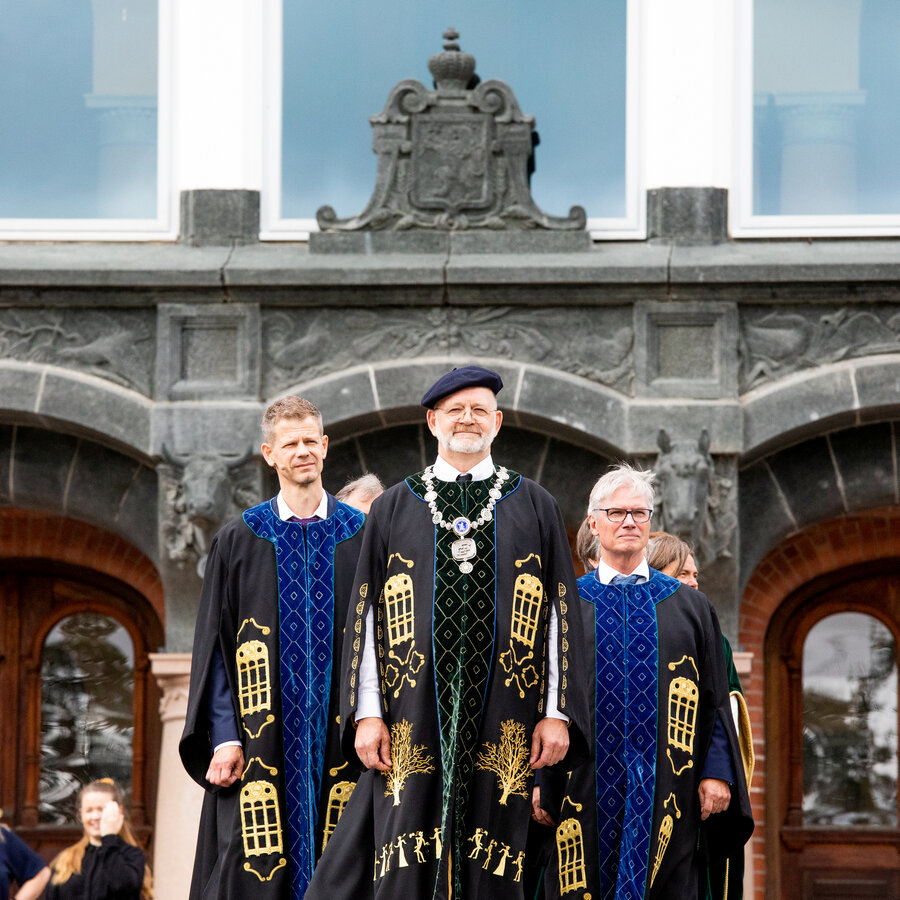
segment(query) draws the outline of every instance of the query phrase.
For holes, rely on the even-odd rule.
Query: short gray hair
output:
[[[639,469],[626,463],[620,463],[610,468],[594,485],[590,494],[588,508],[589,516],[594,509],[601,508],[603,503],[620,488],[626,487],[644,495],[647,503],[647,508],[653,509],[655,492],[654,487],[655,473],[650,470]]]
[[[335,496],[337,500],[344,502],[348,496],[358,492],[360,501],[369,501],[381,495],[385,489],[383,484],[377,475],[370,473],[366,473],[361,476],[348,482],[339,490]]]

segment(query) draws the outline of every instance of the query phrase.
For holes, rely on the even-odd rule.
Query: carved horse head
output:
[[[706,428],[702,431],[698,441],[681,441],[673,442],[665,430],[661,429],[658,435],[658,445],[660,449],[656,465],[658,481],[658,508],[661,515],[661,527],[689,542],[699,551],[708,517],[708,503],[712,479],[714,474],[713,463],[709,453],[710,439]]]

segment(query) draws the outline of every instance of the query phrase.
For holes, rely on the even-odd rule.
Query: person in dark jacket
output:
[[[62,851],[51,863],[52,875],[45,896],[47,900],[153,900],[152,879],[142,851],[126,819],[121,788],[111,778],[88,783],[80,792],[80,814],[84,835],[77,843]]]
[[[14,896],[16,900],[35,900],[40,897],[50,876],[50,871],[43,859],[9,828],[0,825],[0,897],[5,898],[9,896],[10,882],[16,882],[18,889]]]

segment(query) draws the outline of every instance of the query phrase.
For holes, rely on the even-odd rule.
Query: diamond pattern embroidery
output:
[[[657,713],[658,642],[655,605],[676,590],[679,582],[658,574],[644,585],[604,586],[592,572],[579,579],[580,595],[595,605],[597,683],[596,700],[597,755],[596,760],[597,812],[599,827],[599,860],[602,900],[642,900],[646,881],[655,784]]]
[[[435,528],[435,596],[432,628],[442,765],[444,775],[442,805],[443,834],[452,834],[457,858],[463,858],[460,842],[465,834],[464,823],[485,695],[490,673],[495,631],[495,563],[494,524],[493,520],[468,535],[475,540],[477,551],[471,574],[464,575],[452,557],[451,545],[457,536],[441,528]],[[489,480],[462,485],[454,482],[435,482],[439,507],[447,520],[481,509],[488,500]],[[423,497],[426,489],[419,475],[406,480],[416,496]],[[510,479],[501,486],[502,496],[507,496],[518,484],[520,477],[510,472]],[[447,814],[452,805],[454,812],[453,829],[448,831]]]
[[[333,564],[336,544],[355,535],[364,521],[362,514],[340,504],[328,519],[305,525],[281,521],[267,503],[245,513],[244,519],[255,534],[275,544],[279,587],[280,657],[286,804],[288,828],[288,851],[291,862],[291,897],[302,898],[311,877],[315,858],[317,811],[325,746],[332,667],[334,591]]]

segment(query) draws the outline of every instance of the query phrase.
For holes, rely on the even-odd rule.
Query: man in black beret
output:
[[[428,426],[438,443],[436,462],[388,490],[373,503],[365,531],[346,631],[341,717],[345,754],[367,766],[315,872],[306,900],[375,897],[401,900],[523,898],[526,838],[531,815],[535,771],[547,766],[571,768],[585,757],[592,726],[588,687],[592,687],[593,641],[587,606],[579,599],[565,527],[555,500],[540,486],[491,460],[491,444],[503,421],[495,399],[503,384],[497,372],[467,365],[445,374],[423,396]]]

